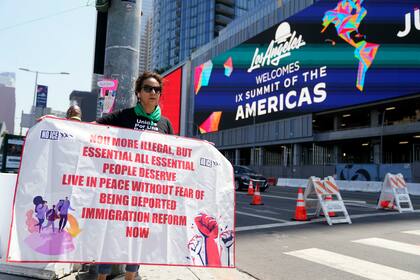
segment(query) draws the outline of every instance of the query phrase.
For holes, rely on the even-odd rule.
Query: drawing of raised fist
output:
[[[200,261],[202,266],[204,264],[203,260],[201,256],[201,251],[203,243],[203,237],[198,235],[196,235],[192,237],[187,246],[192,256],[193,263],[196,264],[196,261],[197,257]]]
[[[221,262],[220,261],[220,257],[217,245],[215,240],[218,236],[218,224],[216,220],[212,216],[202,213],[200,213],[194,220],[196,225],[198,229],[205,239],[205,264],[209,266],[220,266]]]

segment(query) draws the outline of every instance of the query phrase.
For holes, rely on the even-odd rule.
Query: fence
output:
[[[414,162],[416,163],[394,164],[347,164],[325,165],[314,165],[288,166],[274,165],[250,166],[251,168],[268,177],[293,178],[307,178],[311,176],[324,177],[334,175],[338,180],[355,181],[383,181],[385,174],[389,172],[392,173],[402,173],[407,182],[420,183],[420,162]]]

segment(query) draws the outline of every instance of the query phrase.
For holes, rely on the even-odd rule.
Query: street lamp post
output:
[[[18,69],[23,71],[35,73],[35,83],[34,90],[33,107],[37,106],[36,105],[37,85],[38,76],[39,74],[54,75],[68,75],[71,73],[65,72],[44,72],[36,70],[33,70],[25,68],[18,68]]]

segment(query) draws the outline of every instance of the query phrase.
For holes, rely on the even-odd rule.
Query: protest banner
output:
[[[15,194],[7,262],[60,262],[133,263],[196,266],[234,267],[234,197],[233,168],[229,162],[216,148],[206,141],[175,136],[58,119],[47,117],[28,131]]]

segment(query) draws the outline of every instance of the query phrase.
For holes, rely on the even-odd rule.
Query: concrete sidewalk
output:
[[[166,280],[170,279],[179,280],[255,280],[255,278],[237,269],[231,268],[233,269],[208,268],[186,267],[153,266],[149,265],[143,265],[140,269],[139,274],[142,280]],[[116,279],[122,280],[124,277]]]
[[[139,272],[139,276],[135,280],[208,280],[254,280],[257,279],[235,268],[230,269],[210,268],[186,267],[160,266],[150,265],[141,265]],[[78,273],[73,273],[73,274],[60,279],[65,280],[95,280],[97,275],[88,273],[76,274]],[[124,273],[112,279],[116,280],[124,280]]]

